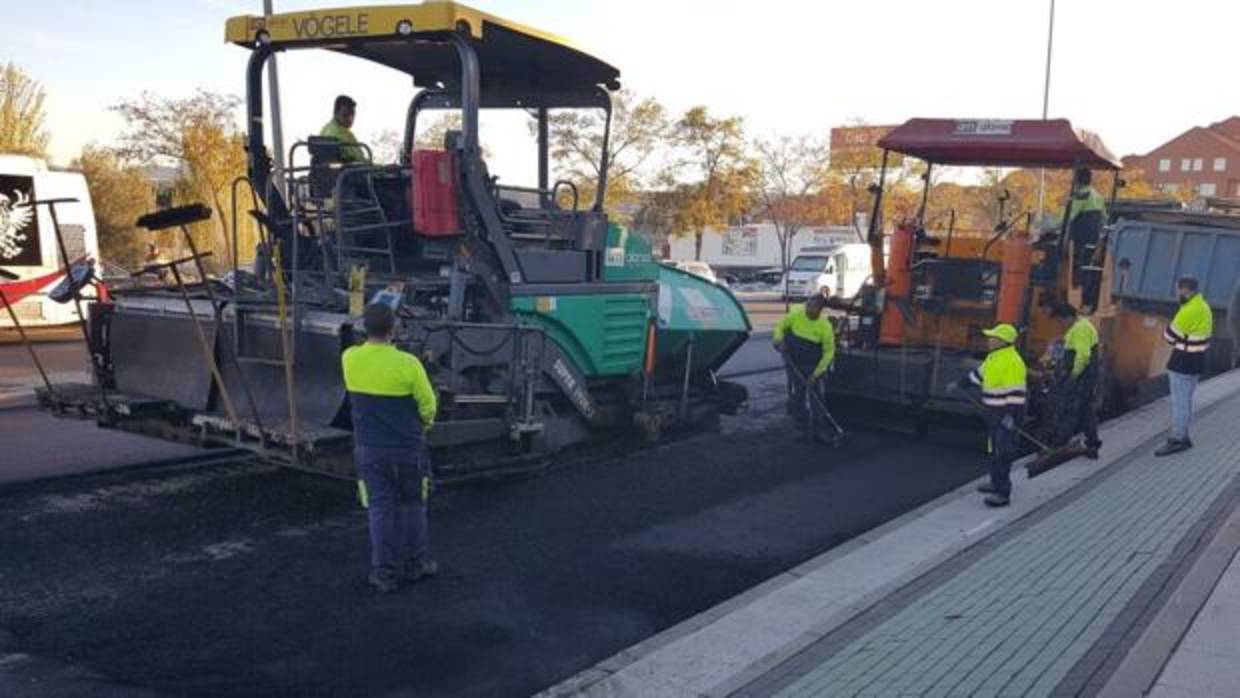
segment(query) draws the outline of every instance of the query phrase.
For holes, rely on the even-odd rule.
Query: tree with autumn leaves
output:
[[[235,178],[246,174],[245,135],[236,125],[235,113],[240,101],[239,97],[198,90],[193,96],[182,98],[165,98],[146,93],[118,103],[112,108],[126,121],[127,129],[118,140],[117,153],[128,162],[149,165],[169,165],[175,167],[180,175],[173,188],[174,204],[203,203],[213,210],[213,219],[190,226],[196,246],[213,254],[206,264],[218,272],[251,257],[258,239],[257,226],[242,206],[233,219],[231,188]],[[231,246],[235,226],[237,250]]]
[[[673,166],[680,175],[675,184],[677,192],[675,218],[681,229],[695,235],[695,259],[700,259],[703,235],[708,231],[725,228],[742,215],[752,211],[760,178],[760,167],[751,155],[745,138],[741,116],[715,117],[702,105],[690,109],[674,124],[669,141],[681,154]]]
[[[23,155],[46,158],[49,138],[46,128],[45,93],[41,85],[12,62],[0,67],[0,153]]]

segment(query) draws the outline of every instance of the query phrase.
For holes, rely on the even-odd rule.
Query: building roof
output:
[[[619,88],[619,70],[581,50],[564,38],[452,2],[425,2],[418,4],[347,7],[284,13],[267,16],[244,15],[227,19],[225,40],[252,49],[264,43],[279,49],[322,48],[366,59],[411,75],[418,86],[451,85],[459,82],[460,70],[455,48],[444,40],[452,34],[468,37],[480,61],[483,87],[564,89],[601,85],[613,90]]]
[[[1228,137],[1240,143],[1240,116],[1233,116],[1210,125],[1208,129],[1214,132]]]
[[[1135,161],[1150,158],[1169,146],[1186,137],[1194,135],[1200,135],[1213,141],[1232,152],[1240,153],[1240,116],[1233,116],[1205,127],[1199,126],[1194,126],[1166,141],[1142,155],[1132,156]]]

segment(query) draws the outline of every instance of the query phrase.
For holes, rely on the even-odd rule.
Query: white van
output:
[[[0,286],[23,326],[45,326],[69,324],[78,320],[73,303],[59,304],[48,298],[47,294],[64,276],[64,266],[48,206],[32,206],[29,201],[59,198],[75,198],[78,202],[56,204],[56,212],[70,263],[98,259],[98,241],[93,210],[86,182],[82,174],[74,172],[50,171],[43,161],[30,157],[0,154],[0,268],[19,277],[15,280],[0,281]],[[0,328],[12,327],[12,323],[7,312],[0,312]]]
[[[790,265],[788,273],[781,282],[780,291],[788,299],[801,299],[827,291],[829,295],[844,298],[852,298],[871,277],[871,247],[864,243],[850,243],[836,246],[804,247]]]

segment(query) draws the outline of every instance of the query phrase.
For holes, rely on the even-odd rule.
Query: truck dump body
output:
[[[1157,374],[1170,353],[1162,338],[1162,329],[1177,310],[1176,281],[1186,274],[1197,278],[1203,296],[1215,313],[1215,337],[1207,357],[1207,367],[1214,372],[1230,369],[1238,339],[1228,319],[1240,317],[1240,307],[1234,307],[1240,294],[1240,219],[1233,216],[1165,211],[1148,211],[1117,221],[1112,231],[1111,294],[1123,310],[1117,314],[1113,342],[1123,341],[1125,351],[1116,355],[1116,375],[1126,382],[1136,382]]]

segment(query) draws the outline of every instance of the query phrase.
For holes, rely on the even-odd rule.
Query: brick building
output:
[[[1144,155],[1132,155],[1124,158],[1125,165],[1143,169],[1147,180],[1156,188],[1168,192],[1183,191],[1190,188],[1199,196],[1217,196],[1240,197],[1240,115],[1203,127],[1193,127]]]

